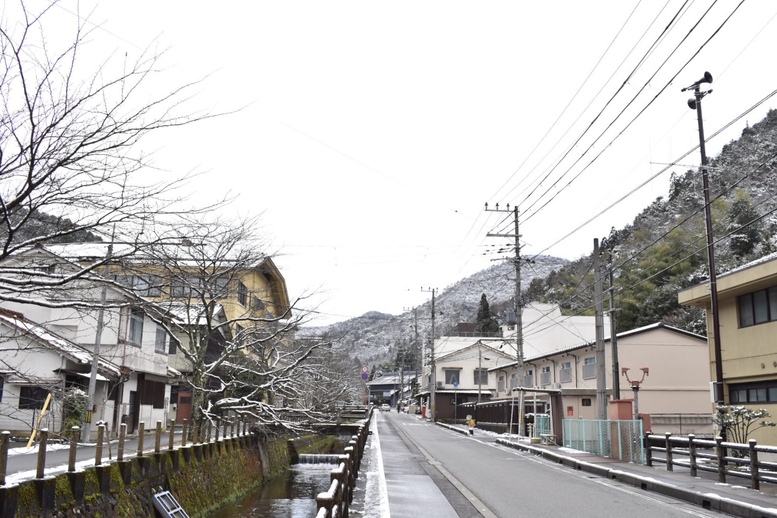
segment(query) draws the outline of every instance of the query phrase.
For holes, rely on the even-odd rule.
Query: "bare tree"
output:
[[[210,115],[188,111],[188,105],[197,81],[161,92],[154,82],[161,55],[147,49],[131,62],[122,56],[108,55],[98,67],[93,65],[94,44],[89,44],[92,33],[87,19],[74,15],[72,37],[60,45],[50,42],[55,17],[56,1],[34,10],[21,0],[16,4],[4,5],[0,22],[0,262],[34,245],[88,239],[97,236],[133,244],[138,236],[156,221],[181,210],[183,177],[171,178],[149,184],[142,182],[138,173],[149,167],[148,158],[136,145],[149,134],[201,120]],[[99,268],[102,262],[91,262],[88,267],[65,278],[36,275],[22,282],[0,270],[0,298],[70,280]],[[134,252],[130,246],[121,252],[127,254]]]
[[[176,317],[170,330],[179,340],[175,368],[184,373],[185,383],[192,391],[193,421],[198,424],[227,414],[249,416],[266,427],[299,430],[311,422],[328,417],[321,409],[311,406],[305,398],[302,386],[317,369],[317,363],[310,361],[311,356],[324,342],[319,340],[295,340],[294,333],[305,316],[298,312],[286,293],[284,279],[275,267],[266,245],[255,234],[259,219],[205,222],[200,218],[181,219],[169,233],[153,238],[154,244],[135,257],[123,262],[121,272],[141,279],[148,299],[168,308]],[[160,288],[149,294],[147,287],[156,285]]]

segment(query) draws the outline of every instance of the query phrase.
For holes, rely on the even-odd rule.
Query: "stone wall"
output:
[[[193,445],[132,458],[110,464],[0,488],[0,514],[3,518],[78,517],[131,517],[146,518],[154,515],[152,500],[153,493],[160,490],[169,490],[191,517],[202,517],[259,486],[270,477],[286,470],[290,464],[289,442],[285,437],[262,441],[256,435],[246,435],[204,444]]]

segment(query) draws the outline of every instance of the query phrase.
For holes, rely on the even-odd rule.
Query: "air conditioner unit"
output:
[[[555,389],[560,390],[562,388],[560,383],[552,383],[551,385],[551,389]]]
[[[444,387],[443,382],[438,381],[437,384],[437,388],[440,389]]]

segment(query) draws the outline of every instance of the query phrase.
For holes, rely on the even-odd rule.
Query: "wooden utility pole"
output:
[[[602,420],[607,420],[607,400],[605,356],[603,314],[603,299],[602,278],[599,259],[600,251],[598,239],[594,239],[593,264],[594,273],[595,307],[596,365],[597,379],[597,396],[596,401],[597,419]]]
[[[427,289],[422,288],[423,291],[432,293],[431,308],[431,329],[430,352],[430,366],[431,370],[430,383],[430,407],[429,409],[432,422],[436,422],[436,417],[435,413],[436,407],[436,374],[435,355],[434,351],[435,347],[435,296],[436,290],[435,288]]]

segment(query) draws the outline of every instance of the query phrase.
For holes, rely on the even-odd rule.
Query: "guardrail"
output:
[[[349,507],[353,499],[353,492],[360,467],[364,450],[369,432],[370,422],[373,410],[371,407],[364,423],[360,426],[356,435],[351,436],[348,445],[344,450],[344,454],[339,456],[339,466],[330,472],[330,485],[328,491],[319,493],[316,498],[317,506],[316,518],[344,518],[348,516]]]
[[[669,432],[663,436],[646,433],[645,438],[646,466],[651,466],[655,463],[665,463],[667,471],[674,471],[674,466],[688,467],[690,476],[696,477],[699,471],[717,473],[719,483],[726,483],[727,476],[750,480],[750,488],[758,491],[762,482],[777,484],[777,463],[760,460],[759,453],[770,454],[777,454],[777,447],[769,446],[758,446],[756,440],[750,440],[748,444],[726,442],[719,436],[713,440],[705,439],[698,439],[692,434],[685,437],[675,437]],[[656,457],[656,453],[664,455]]]

